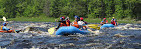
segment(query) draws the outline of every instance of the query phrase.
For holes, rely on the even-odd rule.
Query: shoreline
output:
[[[59,18],[47,17],[20,17],[16,18],[10,18],[8,19],[7,17],[7,21],[11,21],[20,22],[56,22],[55,19],[59,20]],[[136,24],[141,24],[141,21],[129,20],[121,19],[123,20],[119,19],[118,18],[118,23],[127,23],[125,24],[129,23]],[[89,23],[99,23],[103,20],[102,19],[96,18],[97,19],[84,18],[84,22],[85,21]],[[107,18],[108,22],[109,24],[111,20],[111,18]],[[70,19],[71,23],[73,20],[74,19]],[[1,19],[0,21],[2,21]]]

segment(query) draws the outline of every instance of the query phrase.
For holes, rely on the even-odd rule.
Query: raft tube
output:
[[[114,25],[112,24],[105,24],[101,26],[101,29],[104,28],[114,27]]]
[[[77,28],[73,26],[65,26],[60,28],[56,31],[56,35],[60,35],[71,34],[78,34],[76,33],[82,34],[86,34],[90,32],[86,30],[80,30]]]

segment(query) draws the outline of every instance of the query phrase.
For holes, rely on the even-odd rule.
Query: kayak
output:
[[[104,28],[114,27],[114,25],[112,24],[105,24],[101,26],[101,29]]]
[[[77,28],[73,26],[64,26],[62,27],[61,27],[57,30],[55,35],[59,35],[72,34],[78,34],[76,33],[81,34],[88,34],[90,32],[87,30],[80,30]]]
[[[16,32],[17,33],[21,31],[19,30],[10,30],[8,31],[0,30],[0,32],[5,33],[12,33]]]
[[[100,27],[99,24],[91,24],[87,25],[88,27],[94,29],[98,29],[99,31]]]

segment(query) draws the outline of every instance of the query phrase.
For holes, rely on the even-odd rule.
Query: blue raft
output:
[[[65,26],[60,28],[56,31],[56,35],[60,35],[71,34],[78,34],[76,33],[82,34],[86,34],[90,32],[86,30],[80,30],[77,28],[73,26]]]
[[[105,24],[101,26],[101,29],[104,28],[114,27],[114,25],[112,24]]]

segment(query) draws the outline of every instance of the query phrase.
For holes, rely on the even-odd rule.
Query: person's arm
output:
[[[60,22],[59,24],[56,29],[56,30],[60,28]]]

